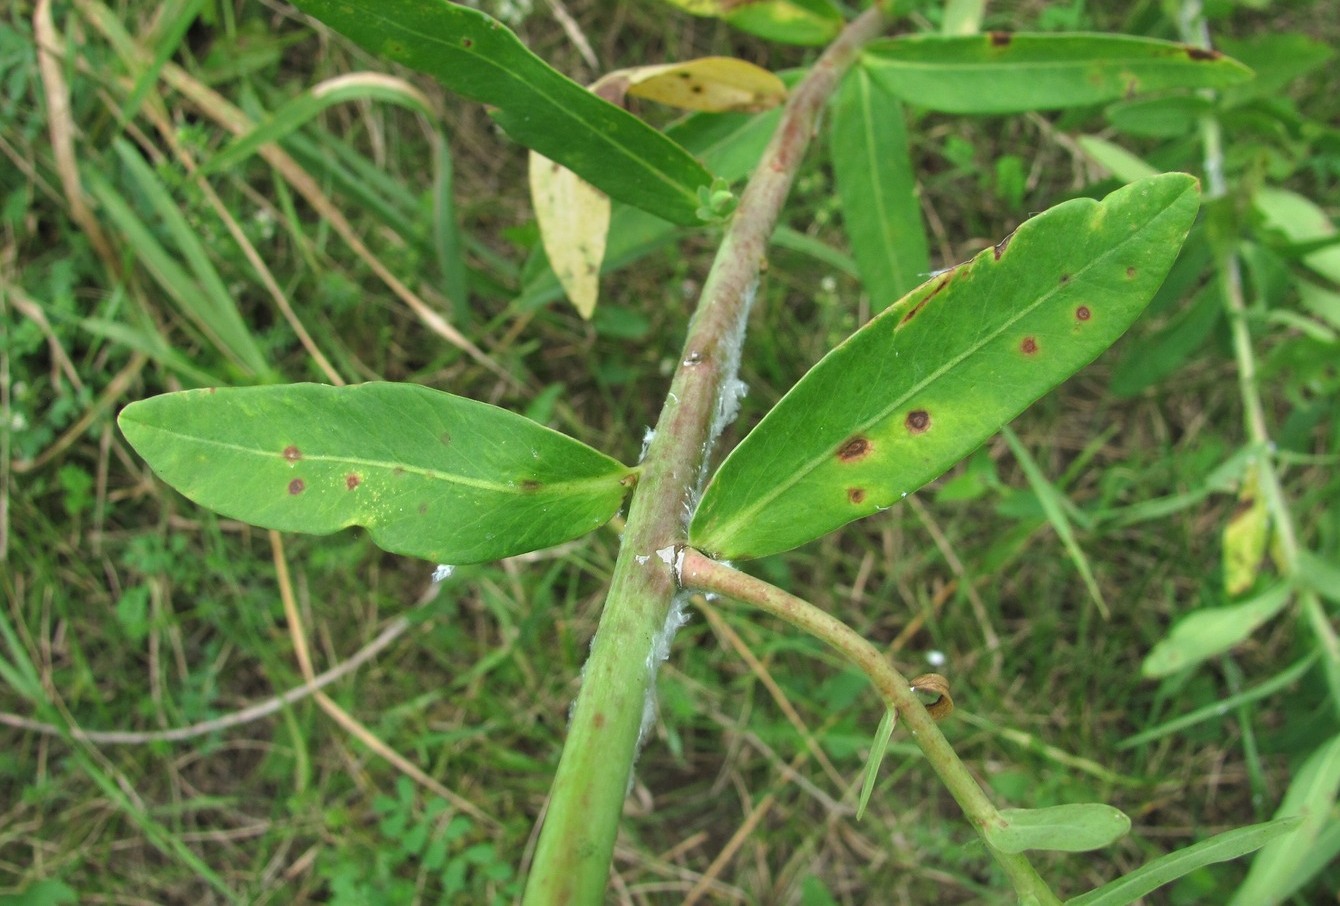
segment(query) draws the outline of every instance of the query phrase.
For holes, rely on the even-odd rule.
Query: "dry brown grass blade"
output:
[[[119,274],[119,260],[87,203],[79,176],[74,140],[77,131],[72,116],[68,86],[64,78],[60,61],[63,55],[63,43],[56,31],[52,17],[50,0],[38,0],[34,10],[33,25],[37,48],[39,68],[47,104],[48,128],[54,160],[71,217],[87,235],[98,256],[113,274]]]
[[[312,697],[332,719],[376,754],[462,812],[493,828],[500,828],[500,823],[469,800],[449,789],[385,743],[322,691],[315,690]],[[281,598],[300,670],[308,686],[314,685],[316,679],[307,645],[305,629],[295,598],[280,533],[272,530],[268,532]]]

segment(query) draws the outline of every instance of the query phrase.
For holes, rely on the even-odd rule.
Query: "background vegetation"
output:
[[[429,565],[382,554],[357,534],[279,539],[199,510],[158,483],[121,440],[112,418],[126,402],[179,387],[278,380],[410,380],[523,411],[625,461],[634,461],[674,361],[713,237],[693,234],[607,279],[593,321],[531,292],[538,238],[526,196],[525,159],[477,109],[408,74],[432,117],[363,86],[282,139],[285,157],[251,155],[203,172],[240,126],[302,99],[322,79],[387,68],[278,2],[19,2],[0,21],[0,586],[0,889],[22,903],[511,902],[521,878],[618,541],[611,528],[554,551],[461,570],[434,586]],[[1135,818],[1134,833],[1109,853],[1042,860],[1061,893],[1075,894],[1165,851],[1273,814],[1300,763],[1338,729],[1315,618],[1289,610],[1204,667],[1150,681],[1140,665],[1179,615],[1225,602],[1221,533],[1239,509],[1245,407],[1237,375],[1252,363],[1296,530],[1324,596],[1340,548],[1339,300],[1314,258],[1338,253],[1252,211],[1249,199],[1262,184],[1286,186],[1334,214],[1340,165],[1340,77],[1325,48],[1340,39],[1331,3],[1210,4],[1215,43],[1262,73],[1226,120],[1224,156],[1231,195],[1211,223],[1246,235],[1248,356],[1235,343],[1203,241],[1126,340],[977,454],[903,506],[751,569],[846,618],[913,673],[929,665],[952,677],[958,711],[945,730],[978,776],[1016,806],[1107,800]],[[989,901],[1002,883],[945,793],[897,735],[869,813],[853,820],[863,754],[882,710],[863,680],[810,641],[745,611],[714,604],[696,611],[660,676],[661,720],[640,761],[610,890],[615,903],[947,903]],[[1200,171],[1203,153],[1193,121],[1152,123],[1130,109],[1020,117],[951,118],[912,113],[913,151],[936,265],[957,263],[1057,200],[1115,185],[1074,140],[1099,133],[1167,168]],[[848,259],[826,151],[818,149],[800,182],[751,321],[742,376],[750,387],[736,439],[818,358],[871,312]],[[648,2],[581,0],[529,9],[516,1],[493,6],[539,55],[583,82],[618,66],[726,52],[780,71],[811,57]],[[1159,4],[995,4],[984,26],[1012,30],[1089,29],[1177,38],[1176,12]],[[173,741],[160,733],[224,717],[303,685],[302,658],[321,673],[371,645],[375,658],[267,717]],[[1245,875],[1245,861],[1195,873],[1151,902],[1222,902]],[[1247,570],[1262,589],[1276,568],[1268,560]],[[1314,881],[1314,896],[1340,884],[1334,867]]]

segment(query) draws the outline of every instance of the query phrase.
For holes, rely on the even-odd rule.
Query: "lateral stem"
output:
[[[717,593],[770,613],[830,645],[868,677],[887,706],[893,709],[947,789],[978,832],[991,855],[1007,875],[1021,900],[1031,897],[1044,906],[1061,903],[1024,855],[1004,853],[991,845],[986,835],[988,828],[1005,826],[996,808],[966,768],[907,679],[872,644],[852,628],[823,610],[758,578],[733,569],[692,548],[682,550],[680,581],[684,587]]]

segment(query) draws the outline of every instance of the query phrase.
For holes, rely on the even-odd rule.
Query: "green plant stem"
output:
[[[1039,904],[1060,904],[1059,900],[1024,855],[1005,853],[991,846],[986,836],[987,827],[1005,827],[1005,822],[958,756],[912,688],[910,682],[895,669],[874,645],[841,621],[809,603],[759,579],[733,569],[693,549],[685,548],[682,553],[680,580],[685,587],[714,592],[751,605],[780,618],[833,647],[869,678],[888,707],[895,711],[934,770],[979,833],[987,849],[1008,876],[1021,902],[1031,897]]]
[[[643,464],[643,473],[629,510],[622,546],[571,720],[523,900],[526,906],[603,903],[618,823],[629,784],[649,688],[657,665],[650,653],[666,622],[677,586],[667,554],[684,541],[685,522],[711,446],[717,409],[731,394],[750,302],[776,221],[826,101],[863,46],[881,33],[888,19],[874,7],[852,21],[793,90],[777,130],[743,194],[709,273],[674,377]]]

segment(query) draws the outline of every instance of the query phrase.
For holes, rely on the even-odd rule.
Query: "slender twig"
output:
[[[713,592],[756,607],[782,619],[832,646],[868,677],[888,707],[894,710],[936,773],[977,830],[990,853],[1010,879],[1021,900],[1031,896],[1040,904],[1061,903],[1023,854],[1007,854],[993,847],[987,838],[988,828],[1005,826],[1005,822],[959,758],[916,693],[914,684],[902,676],[867,639],[838,619],[803,600],[750,575],[735,570],[691,548],[683,549],[679,572],[683,586]]]
[[[652,647],[675,628],[667,623],[676,586],[666,554],[683,541],[684,525],[721,421],[717,413],[730,410],[738,385],[736,374],[748,311],[775,224],[826,102],[864,45],[879,35],[888,20],[874,7],[850,22],[792,91],[777,130],[751,178],[723,238],[690,326],[682,356],[648,449],[597,634],[583,672],[584,681],[573,711],[569,734],[552,786],[551,798],[524,897],[527,906],[602,903],[618,824],[641,734],[657,662]]]

